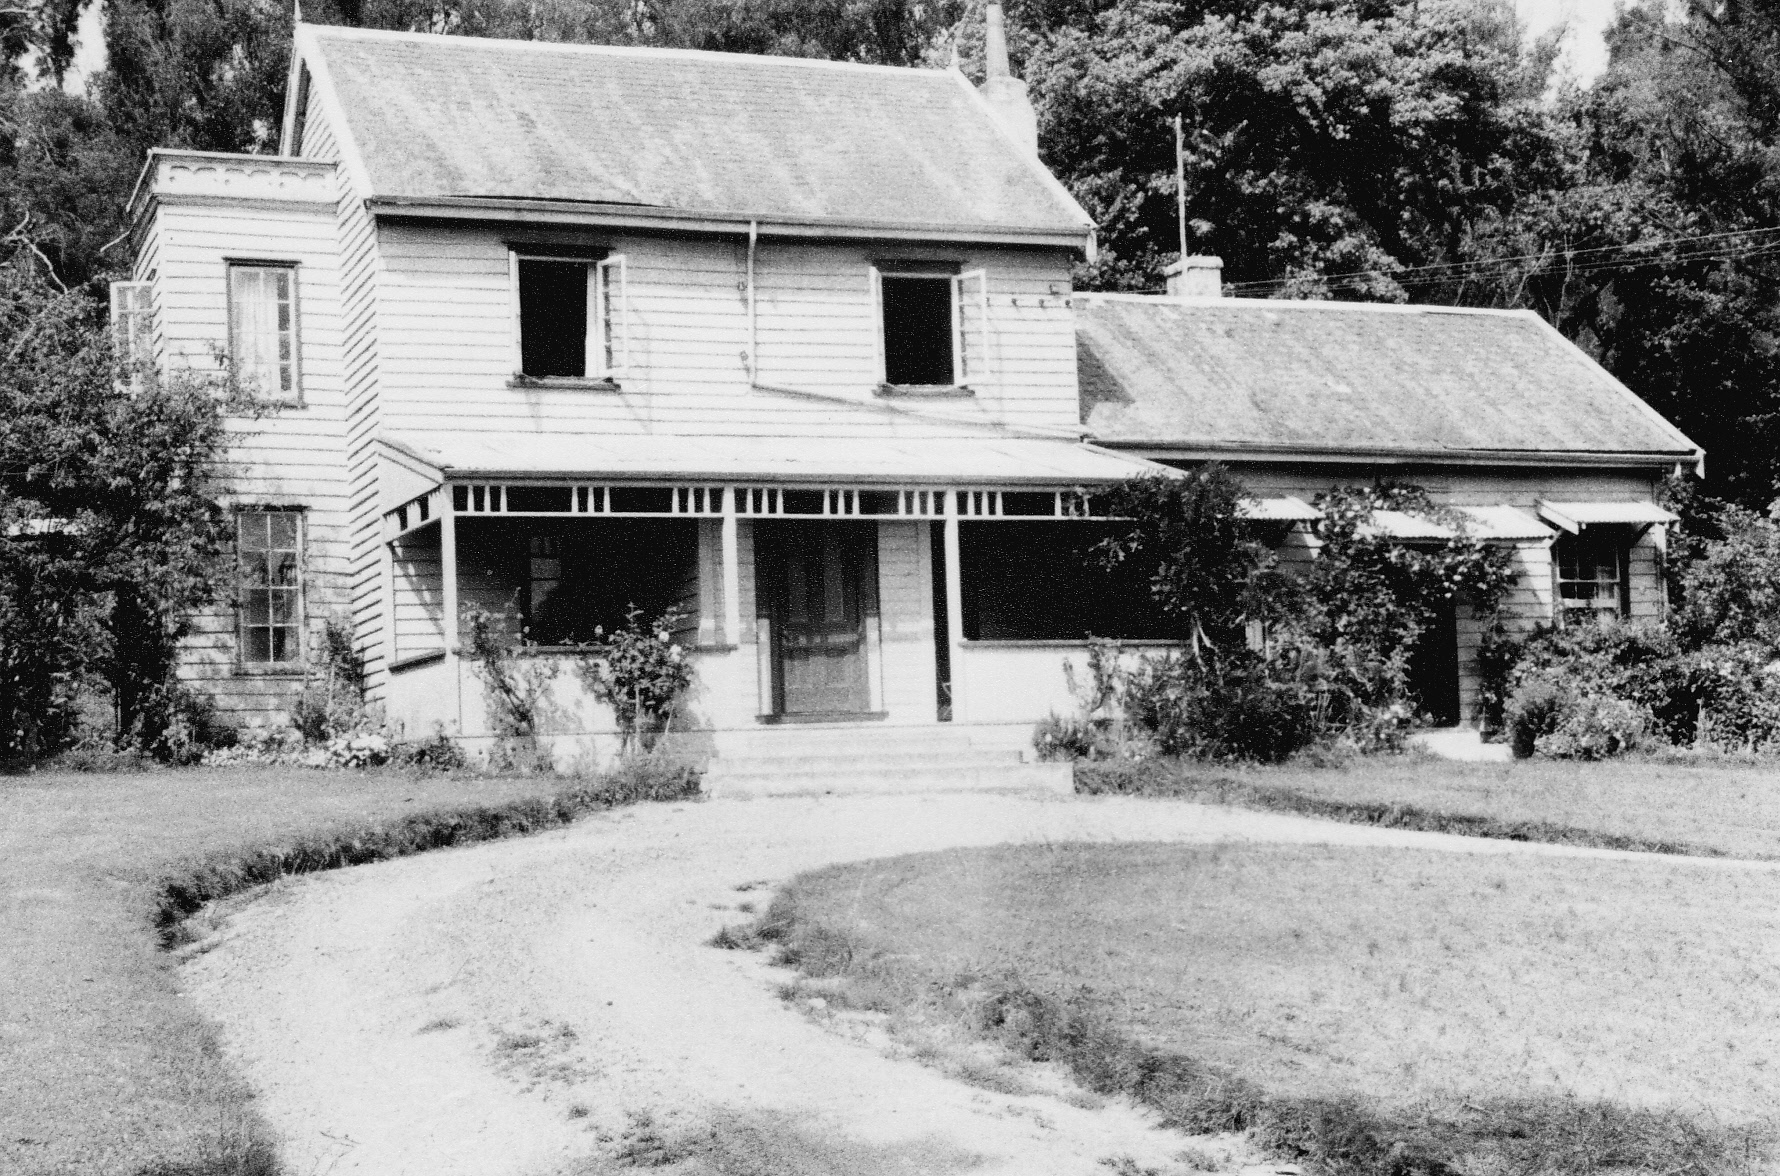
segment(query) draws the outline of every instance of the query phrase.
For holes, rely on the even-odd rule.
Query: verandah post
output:
[[[948,490],[945,497],[944,552],[947,631],[945,636],[950,652],[949,663],[952,722],[961,722],[965,719],[962,592],[959,521],[961,496],[958,490]]]
[[[448,491],[442,498],[440,513],[440,570],[442,585],[442,634],[445,665],[447,669],[451,693],[450,705],[453,725],[458,734],[463,734],[462,671],[460,652],[460,628],[454,496]]]
[[[735,487],[724,487],[722,502],[721,537],[721,560],[723,623],[723,644],[735,648],[741,644],[741,625],[739,591],[738,519]]]

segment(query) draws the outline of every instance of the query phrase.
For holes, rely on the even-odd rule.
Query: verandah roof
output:
[[[1152,462],[1065,439],[997,436],[826,439],[808,437],[575,434],[516,432],[384,435],[384,442],[434,470],[441,480],[477,478],[548,479],[604,479],[650,481],[992,486],[1028,485],[1062,487],[1107,485],[1144,473],[1174,473]]]

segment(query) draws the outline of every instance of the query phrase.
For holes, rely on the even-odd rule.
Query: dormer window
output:
[[[628,363],[628,305],[625,287],[625,258],[618,254],[601,259],[537,255],[516,251],[511,254],[515,309],[516,375],[525,381],[612,381]]]
[[[878,325],[879,384],[886,393],[930,394],[968,391],[985,376],[987,311],[986,276],[982,269],[959,274],[956,266],[944,263],[882,262],[871,270]]]

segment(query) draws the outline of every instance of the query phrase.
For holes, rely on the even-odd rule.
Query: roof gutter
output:
[[[1702,450],[1629,451],[1476,449],[1455,450],[1422,448],[1267,444],[1263,445],[1197,440],[1168,441],[1094,438],[1099,447],[1133,453],[1154,460],[1238,460],[1264,462],[1301,462],[1309,458],[1331,462],[1408,464],[1419,463],[1439,464],[1664,468],[1680,463],[1691,465],[1704,463]]]
[[[1064,248],[1086,253],[1091,247],[1093,226],[1031,228],[992,224],[951,224],[942,226],[920,222],[892,222],[830,217],[762,217],[759,213],[695,212],[651,206],[601,204],[589,202],[478,197],[374,197],[365,201],[369,213],[377,217],[477,220],[563,225],[592,225],[610,228],[748,235],[753,230],[763,237],[942,241]]]

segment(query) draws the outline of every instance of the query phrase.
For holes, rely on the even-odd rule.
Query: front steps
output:
[[[1066,794],[1074,791],[1070,764],[1036,762],[1029,745],[1021,746],[1021,736],[1002,729],[946,724],[895,726],[878,723],[837,723],[815,725],[797,724],[721,733],[703,779],[703,791],[710,797],[873,794],[987,790],[1036,789]]]
[[[1409,743],[1442,758],[1467,762],[1509,762],[1512,758],[1512,748],[1506,743],[1484,743],[1478,729],[1469,727],[1451,727],[1424,730],[1410,736]]]

